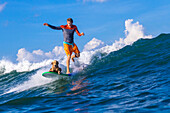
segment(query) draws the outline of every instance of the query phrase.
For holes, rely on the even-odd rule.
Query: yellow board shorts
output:
[[[75,54],[79,54],[80,52],[76,44],[74,42],[74,47],[71,45],[65,44],[64,42],[63,46],[64,44],[64,49],[67,56],[70,55],[71,57],[72,53],[73,51]]]

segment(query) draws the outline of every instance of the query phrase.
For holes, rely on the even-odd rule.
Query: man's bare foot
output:
[[[66,72],[66,74],[70,74],[70,72]]]
[[[74,63],[75,62],[73,57],[71,57],[71,59]]]

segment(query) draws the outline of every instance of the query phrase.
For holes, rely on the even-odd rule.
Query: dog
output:
[[[49,71],[50,72],[55,72],[59,74],[60,76],[62,69],[58,66],[59,62],[56,60],[55,60],[51,63],[52,67]]]

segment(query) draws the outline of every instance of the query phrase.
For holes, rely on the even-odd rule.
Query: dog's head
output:
[[[51,64],[57,67],[58,67],[59,62],[56,60],[54,60]]]

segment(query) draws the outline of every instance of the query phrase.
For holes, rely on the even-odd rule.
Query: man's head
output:
[[[73,19],[72,18],[68,18],[67,21],[68,26],[70,26],[71,28],[73,21]]]

